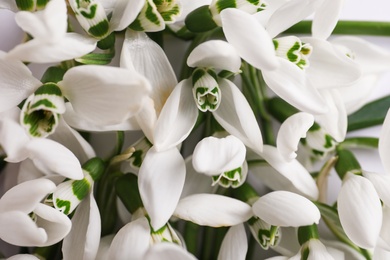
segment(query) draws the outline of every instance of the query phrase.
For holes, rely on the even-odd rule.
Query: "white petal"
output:
[[[63,253],[64,259],[77,259],[92,260],[96,258],[100,240],[101,223],[100,222],[100,213],[92,193],[81,202],[72,218],[72,229],[63,241],[62,251]]]
[[[341,255],[343,257],[335,259],[334,259],[332,255],[329,253],[327,249],[321,241],[317,239],[310,239],[308,243],[309,253],[308,259],[323,260],[340,260],[344,259],[342,252]]]
[[[380,201],[374,187],[371,182],[363,177],[350,174],[348,174],[339,193],[337,201],[340,220],[342,227],[349,238],[357,245],[364,248],[372,248],[374,247],[379,236],[382,220],[382,210]]]
[[[80,57],[93,51],[96,47],[96,40],[76,33],[68,33],[62,38],[56,42],[51,42],[44,40],[38,39],[34,39],[22,44],[17,45],[16,47],[9,51],[7,57],[24,61],[39,63],[45,63],[60,62],[65,60],[69,60]]]
[[[28,159],[25,160],[20,163],[20,165],[19,170],[17,178],[17,183],[21,183],[27,181],[36,179],[40,178],[44,178],[46,177],[34,164],[32,160]],[[62,180],[59,182],[63,182],[61,181],[66,177],[60,177]]]
[[[28,153],[26,149],[25,150],[26,145],[29,141],[29,137],[27,136],[26,132],[16,120],[7,118],[0,120],[0,143],[2,148],[5,152],[7,156],[5,160],[9,162],[18,162],[22,161],[28,157]]]
[[[275,190],[288,190],[302,195],[314,200],[318,199],[319,193],[318,189],[314,180],[306,168],[295,159],[287,163],[274,146],[264,145],[264,151],[262,154],[262,156],[277,172],[271,169],[267,171],[262,172],[261,167],[258,174],[261,179],[266,183],[266,185]]]
[[[252,211],[249,205],[236,199],[220,195],[212,194],[194,194],[196,195],[191,195],[180,200],[174,213],[175,216],[185,220],[193,222],[199,225],[215,227],[230,226],[236,225],[246,221],[252,216]]]
[[[19,255],[14,255],[6,259],[9,260],[39,260],[39,258],[33,255],[23,254],[17,254]]]
[[[389,161],[388,156],[390,153],[390,108],[388,111],[385,119],[380,133],[379,140],[378,149],[381,160],[382,163],[387,173],[390,173],[390,159]]]
[[[284,121],[281,126],[278,132],[277,141],[277,148],[282,156],[286,161],[290,161],[295,158],[298,155],[294,152],[298,150],[298,146],[300,139],[306,137],[306,133],[311,126],[312,126],[314,122],[314,118],[311,114],[303,112],[299,112],[291,116]]]
[[[252,207],[254,214],[268,223],[275,226],[291,226],[295,227],[311,225],[315,223],[318,224],[321,216],[318,209],[311,201],[300,195],[286,191],[273,191],[261,197],[254,203]]]
[[[328,112],[324,114],[314,116],[316,121],[316,122],[320,124],[327,134],[331,135],[337,142],[342,142],[345,138],[347,131],[348,122],[346,110],[343,101],[341,97],[341,93],[336,89],[323,89],[319,91],[327,102]]]
[[[302,42],[311,44],[313,47],[312,52],[309,58],[310,65],[306,70],[306,74],[310,82],[317,88],[339,87],[346,86],[357,81],[361,75],[361,70],[357,63],[355,62],[344,53],[327,41],[318,39],[311,37],[307,37],[305,38],[301,38]]]
[[[370,42],[360,37],[348,36],[343,36],[332,39],[331,43],[335,44],[336,46],[339,45],[350,50],[353,56],[355,62],[359,64],[362,68],[363,74],[375,73],[379,73],[390,70],[390,59],[389,61],[390,54],[389,50],[381,47]]]
[[[376,247],[380,247],[385,249],[388,251],[390,251],[390,209],[386,204],[383,208],[383,220],[381,228],[380,237],[378,241],[378,243]]]
[[[143,0],[130,1],[124,0],[116,0],[115,3],[113,10],[112,15],[110,22],[110,26],[111,30],[115,31],[119,31],[123,30],[131,24],[137,17],[145,3],[145,1]]]
[[[221,11],[222,27],[225,35],[228,42],[234,46],[241,57],[250,64],[255,67],[262,70],[271,70],[278,67],[278,61],[275,54],[275,49],[271,38],[262,26],[253,16],[237,9],[229,8]]]
[[[285,30],[289,28],[293,25],[308,17],[308,16],[314,12],[323,1],[319,0],[292,0],[294,1],[289,1],[276,10],[270,18],[266,27],[267,31],[270,35],[273,38]]]
[[[246,234],[245,229],[243,224],[239,224],[235,226],[232,226],[226,234],[222,242],[218,256],[218,260],[236,260],[245,259],[248,248],[248,243]]]
[[[244,144],[259,154],[262,150],[263,142],[261,132],[253,112],[244,96],[238,88],[231,81],[223,79],[219,80],[222,97],[221,103],[218,109],[212,113],[218,122],[226,131],[240,139]]]
[[[274,92],[283,99],[298,109],[305,112],[316,114],[327,113],[327,108],[325,102],[315,87],[307,82],[304,71],[294,64],[285,59],[279,58],[280,67],[272,71],[263,71],[263,76],[266,83],[272,90]]]
[[[69,126],[61,117],[59,123],[59,124],[54,133],[49,137],[53,140],[66,146],[79,160],[82,165],[85,162],[89,159],[96,156],[96,154],[92,147],[80,134],[80,133],[69,127]]]
[[[200,173],[203,173],[210,176],[217,175],[227,171],[230,171],[239,167],[241,167],[245,159],[246,149],[243,143],[237,138],[231,135],[224,138],[207,137],[201,140],[196,146],[193,153],[193,163],[194,169]]]
[[[124,69],[114,67],[93,65],[76,66],[66,72],[62,81],[58,83],[64,95],[71,103],[76,113],[84,117],[98,125],[107,125],[118,124],[138,112],[143,102],[143,98],[148,94],[150,87],[148,83],[144,77],[134,72]]]
[[[135,119],[145,136],[151,143],[154,143],[154,137],[153,135],[155,130],[155,126],[157,121],[157,112],[154,105],[154,102],[150,97],[146,98],[142,107],[135,117]]]
[[[32,139],[26,147],[30,155],[29,158],[33,160],[35,165],[39,168],[45,172],[50,171],[64,176],[73,179],[82,179],[84,176],[81,167],[80,163],[74,154],[68,149],[64,146],[54,141],[47,139]]]
[[[239,72],[241,65],[241,59],[239,55],[236,50],[233,46],[226,42],[221,40],[210,40],[200,44],[194,48],[188,57],[187,61],[187,65],[191,67],[196,67],[213,68],[227,70],[235,73]]]
[[[21,61],[3,58],[0,61],[0,79],[2,95],[0,97],[0,113],[16,106],[23,100],[35,91],[42,83],[34,77],[33,77],[31,72]]]
[[[7,9],[13,12],[14,13],[18,12],[19,10],[17,6],[15,1],[11,0],[0,0],[0,9]]]
[[[196,260],[196,259],[193,255],[188,252],[183,248],[175,244],[171,243],[159,243],[150,247],[150,248],[147,252],[144,257],[145,260],[153,260],[157,259],[162,260],[170,260],[174,259],[187,260]]]
[[[101,238],[97,255],[96,260],[104,260],[109,259],[109,254],[108,256],[110,246],[115,235],[116,234],[109,234],[111,235],[107,235]]]
[[[173,91],[166,102],[157,121],[154,136],[154,144],[158,150],[164,150],[169,149],[179,144],[189,135],[195,124],[198,116],[198,109],[195,103],[191,89],[192,85],[191,80],[187,79],[180,82]]]
[[[102,126],[100,125],[96,125],[93,121],[89,121],[83,117],[80,117],[74,110],[70,102],[66,102],[66,111],[63,117],[67,124],[68,124],[74,128],[86,131],[95,132],[121,131],[140,130],[140,127],[135,117],[132,117],[118,124]]]
[[[390,187],[390,175],[386,174],[370,173],[372,172],[363,171],[363,176],[369,180],[374,186],[378,194],[380,199],[384,202],[385,205],[390,206],[390,189],[387,187]]]
[[[21,246],[39,246],[43,244],[48,238],[46,233],[44,229],[38,227],[27,214],[19,211],[9,211],[11,212],[0,213],[0,223],[1,221],[0,230],[0,238],[6,242],[14,245]]]
[[[152,226],[154,230],[157,230],[167,223],[178,203],[185,179],[185,165],[184,160],[176,147],[162,152],[158,152],[152,147],[147,153],[141,166],[138,176],[138,182],[140,193],[144,206],[150,217]]]
[[[338,0],[336,1],[322,1],[322,3],[316,11],[313,19],[312,28],[312,33],[313,37],[326,40],[331,34],[338,21],[340,13],[344,4],[344,0]]]
[[[389,251],[378,246],[378,247],[375,248],[372,258],[374,260],[378,260],[389,259],[390,257],[390,251]]]
[[[48,240],[44,243],[38,246],[47,246],[52,245],[62,240],[69,232],[71,228],[71,222],[69,218],[65,215],[57,210],[47,205],[40,203],[34,210],[34,212],[37,216],[37,225],[45,229],[48,236]]]
[[[150,229],[148,221],[145,217],[143,217],[129,223],[121,228],[114,238],[109,249],[108,255],[110,259],[120,260],[124,259],[128,259],[129,255],[133,260],[139,260],[144,259],[144,255],[149,247],[150,245]]]
[[[164,51],[157,43],[152,40],[143,32],[135,32],[129,29],[128,29],[125,36],[125,40],[123,44],[120,60],[121,67],[128,68],[126,69],[134,70],[147,78],[152,88],[150,95],[154,102],[154,108],[158,117],[167,99],[177,84],[177,80],[172,67]]]
[[[1,197],[0,202],[0,212],[4,213],[8,211],[19,211],[23,212],[27,214],[31,213],[39,202],[45,198],[48,194],[54,191],[56,187],[54,183],[46,179],[38,179],[34,180],[28,181],[22,183],[15,186],[9,190]]]

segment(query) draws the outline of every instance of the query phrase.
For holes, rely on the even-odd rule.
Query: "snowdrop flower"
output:
[[[230,187],[230,186],[234,188],[240,186],[246,179],[248,170],[246,161],[245,160],[246,149],[243,143],[237,138],[231,135],[221,138],[209,137],[205,138],[197,144],[194,150],[192,160],[193,166],[196,171],[212,177],[213,181],[212,185],[218,184],[226,188]]]
[[[18,12],[15,17],[17,24],[26,32],[34,38],[30,41],[18,45],[7,53],[8,57],[25,61],[41,63],[58,62],[65,60],[69,60],[86,54],[94,50],[96,46],[96,40],[76,33],[67,33],[67,12],[65,0],[53,0],[48,3],[44,10],[33,13],[26,11]]]
[[[167,149],[175,146],[184,140],[189,134],[195,124],[199,111],[210,111],[218,122],[226,131],[240,139],[243,143],[257,153],[262,152],[262,139],[260,130],[252,110],[240,90],[231,81],[217,77],[216,73],[214,69],[222,69],[234,72],[238,72],[241,64],[241,61],[233,48],[227,43],[222,41],[215,40],[206,42],[196,47],[188,57],[187,62],[190,67],[197,67],[191,79],[185,79],[178,84],[171,94],[162,110],[159,118],[156,124],[156,128],[154,136],[154,142],[156,149],[161,150]],[[180,122],[179,127],[176,122]]]
[[[0,219],[1,217],[0,233],[1,239],[12,244],[22,246],[48,246],[56,243],[63,239],[68,233],[71,227],[71,223],[68,217],[50,206],[41,203],[42,200],[55,189],[55,184],[49,180],[43,179],[36,179],[38,180],[27,181],[16,186],[7,191],[0,200]]]
[[[288,36],[272,39],[276,35],[270,35],[254,17],[241,11],[234,9],[226,9],[221,14],[223,29],[228,42],[232,44],[237,50],[240,56],[253,66],[261,70],[265,81],[270,88],[278,95],[299,110],[315,114],[323,114],[327,112],[328,106],[327,98],[320,93],[320,89],[334,88],[349,84],[357,80],[360,75],[360,71],[352,61],[338,51],[329,43],[323,40],[308,37],[300,39],[294,36]],[[259,46],[254,49],[253,46]]]
[[[248,247],[246,234],[245,229],[243,224],[238,224],[238,225],[230,227],[223,240],[220,249],[218,256],[218,260],[244,260],[247,252]]]

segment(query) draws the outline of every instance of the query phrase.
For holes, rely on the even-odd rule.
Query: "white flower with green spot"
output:
[[[246,149],[244,144],[237,138],[231,135],[224,138],[207,137],[200,141],[195,148],[192,159],[194,169],[198,172],[212,177],[212,186],[218,184],[226,188],[231,187],[235,188],[238,187],[245,182],[248,170],[246,160],[245,162]]]

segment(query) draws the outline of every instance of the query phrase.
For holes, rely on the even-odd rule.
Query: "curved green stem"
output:
[[[332,34],[353,35],[361,35],[382,36],[390,36],[390,22],[368,21],[351,21],[339,20]],[[301,21],[285,31],[284,33],[295,34],[311,34],[312,21]]]

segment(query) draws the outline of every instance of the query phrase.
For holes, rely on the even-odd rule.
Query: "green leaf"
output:
[[[384,97],[369,103],[364,106],[359,110],[352,114],[348,118],[348,131],[352,131],[369,127],[382,124],[386,116],[388,110],[390,106],[390,96]]]
[[[76,61],[83,64],[96,65],[106,65],[110,63],[114,57],[115,55],[115,51],[111,49],[109,53],[90,53],[85,55],[81,57],[76,59]]]
[[[142,200],[139,193],[138,184],[138,179],[136,175],[129,173],[128,173],[117,179],[115,186],[116,193],[117,195],[121,200],[128,211],[133,214],[136,210],[143,206]]]

